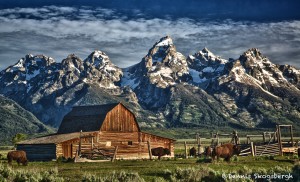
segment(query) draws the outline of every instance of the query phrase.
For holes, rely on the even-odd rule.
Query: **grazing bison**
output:
[[[17,160],[16,161],[18,164],[19,166],[21,162],[23,165],[27,165],[28,161],[26,156],[26,152],[21,150],[17,151],[19,150],[15,151],[12,151],[8,152],[7,156],[8,162],[11,166],[13,160]]]
[[[226,143],[228,144],[224,144],[220,146],[216,146],[213,150],[212,152],[212,156],[213,160],[214,160],[216,156],[218,161],[220,157],[225,159],[225,161],[229,162],[231,157],[234,155],[238,155],[240,152],[240,147],[238,145],[234,145],[230,143]]]
[[[204,155],[207,157],[211,157],[212,156],[212,152],[213,148],[209,146],[207,146],[206,148],[205,146]]]
[[[157,148],[153,148],[152,147],[151,152],[153,156],[158,156],[159,161],[161,157],[161,156],[168,155],[170,155],[170,150],[168,148],[158,147]]]
[[[197,148],[193,147],[189,150],[189,155],[192,156],[196,156],[196,149]]]

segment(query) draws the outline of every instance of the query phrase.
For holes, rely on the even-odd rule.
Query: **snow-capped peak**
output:
[[[173,45],[173,42],[170,36],[166,36],[166,37],[161,38],[160,41],[159,41],[153,46],[161,47],[162,46],[166,46]]]
[[[228,62],[227,60],[223,59],[218,56],[217,56],[211,52],[208,48],[205,47],[205,48],[197,53],[200,55],[202,55],[207,61],[211,60],[209,61],[216,61],[220,63],[220,64],[224,64]]]
[[[252,48],[248,50],[241,55],[240,58],[241,61],[247,63],[248,66],[251,67],[258,67],[262,68],[267,67],[275,67],[275,64],[271,63],[267,57],[263,56],[259,49],[255,48]]]
[[[188,69],[186,59],[182,54],[176,51],[176,48],[170,36],[167,36],[162,38],[156,43],[154,45],[149,51],[147,55],[143,59],[145,66],[146,64],[147,75],[151,83],[156,85],[158,87],[165,88],[174,85],[186,75],[188,74]]]
[[[96,67],[98,67],[108,63],[109,61],[110,63],[109,57],[103,52],[99,50],[96,50],[90,54],[86,60],[85,58],[85,62],[89,62],[90,63]]]

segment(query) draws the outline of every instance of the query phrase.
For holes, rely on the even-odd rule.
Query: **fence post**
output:
[[[280,125],[276,125],[278,133],[276,134],[279,136],[277,136],[279,147],[279,155],[282,156],[283,155],[282,151],[282,147],[281,134]]]
[[[185,140],[184,144],[185,150],[185,158],[187,159],[188,158],[187,149],[187,144]]]
[[[81,142],[82,138],[81,140],[82,136],[82,130],[80,130],[79,144],[78,155],[79,157],[81,154],[81,146],[82,140]]]
[[[293,133],[292,129],[292,125],[291,124],[290,129],[291,139],[292,147],[294,147]]]
[[[112,160],[113,163],[116,158],[116,155],[118,150],[118,146],[116,146],[115,149],[114,154]]]
[[[253,142],[251,142],[251,153],[254,158],[255,154]]]
[[[149,159],[152,160],[152,158],[151,145],[150,140],[147,141],[149,155]]]

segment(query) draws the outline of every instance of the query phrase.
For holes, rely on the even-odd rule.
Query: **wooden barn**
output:
[[[174,156],[174,140],[169,138],[162,137],[147,133],[141,131],[137,122],[135,115],[121,103],[115,103],[113,104],[86,106],[76,106],[65,116],[56,134],[23,141],[17,144],[17,150],[22,150],[26,151],[29,160],[42,161],[57,159],[58,157],[73,158],[78,154],[92,154],[92,151],[98,150],[101,151],[112,151],[116,149],[115,156],[118,159],[134,159],[149,158],[149,146],[152,148],[161,147],[168,148],[171,152],[171,156]]]

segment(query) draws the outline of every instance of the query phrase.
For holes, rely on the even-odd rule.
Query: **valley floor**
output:
[[[164,159],[160,161],[156,160],[152,161],[146,160],[128,161],[122,160],[113,162],[91,163],[55,162],[56,161],[48,162],[30,162],[28,166],[19,166],[15,163],[13,163],[13,170],[19,170],[27,173],[41,171],[46,171],[50,169],[56,170],[58,177],[63,177],[65,181],[82,181],[84,176],[90,176],[86,181],[92,181],[91,176],[101,176],[103,177],[111,175],[111,173],[116,172],[117,173],[123,171],[127,174],[130,173],[138,173],[139,178],[148,181],[170,181],[175,179],[179,181],[181,178],[185,179],[189,178],[193,181],[203,180],[203,177],[208,176],[210,181],[222,181],[223,177],[231,178],[233,174],[246,175],[252,175],[253,179],[255,174],[267,175],[278,174],[289,174],[293,175],[293,179],[288,180],[293,182],[298,177],[299,179],[300,169],[299,159],[295,156],[284,156],[282,157],[238,157],[229,163],[223,161],[210,163],[207,159],[202,158],[178,159],[180,158],[170,159]],[[7,165],[6,159],[2,155],[0,170],[0,178],[3,178],[3,170]],[[1,151],[1,153],[5,153],[8,151]]]

